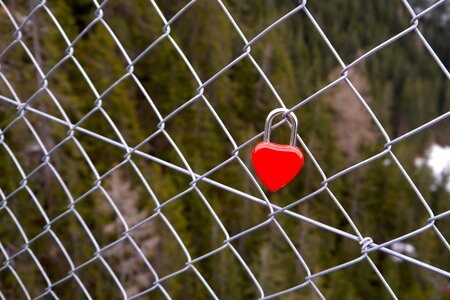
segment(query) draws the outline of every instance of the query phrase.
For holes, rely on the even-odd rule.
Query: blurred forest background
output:
[[[390,137],[395,138],[450,110],[450,84],[415,33],[410,33],[350,70],[349,77],[368,102]],[[378,244],[426,226],[429,215],[413,190],[388,155],[331,182],[329,186],[364,236],[370,236]],[[299,121],[299,133],[328,177],[383,150],[385,140],[369,115],[347,84],[341,83],[295,111]],[[250,51],[289,108],[339,77],[341,68],[321,37],[301,10],[253,45]],[[307,6],[346,64],[409,26],[411,17],[401,1],[334,0],[330,1],[308,1]],[[244,43],[216,1],[199,0],[171,25],[171,34],[204,82],[243,52]],[[204,93],[238,145],[262,131],[267,114],[280,104],[249,60],[245,58],[205,88]],[[302,283],[307,274],[276,227],[269,225],[232,242],[268,295]],[[205,104],[200,100],[185,108],[166,123],[166,129],[197,174],[202,174],[230,157],[233,147]],[[164,117],[194,96],[198,86],[189,70],[169,41],[165,39],[142,57],[133,70]],[[417,159],[426,157],[430,145],[450,145],[450,120],[446,120],[393,146],[393,150],[436,215],[450,209],[450,195],[446,187],[447,176],[437,181],[427,164],[417,165]],[[163,23],[150,2],[145,0],[110,0],[103,8],[103,18],[111,27],[132,60],[162,34]],[[361,245],[289,216],[279,215],[278,219],[314,273],[359,257]],[[186,244],[192,259],[221,246],[225,237],[200,198],[192,191],[164,207],[163,212]],[[133,79],[128,78],[115,87],[104,97],[102,106],[133,148],[157,130],[158,118]],[[110,35],[98,22],[74,45],[74,55],[101,94],[124,74],[127,63]],[[449,279],[378,252],[369,254],[399,299],[450,299]],[[390,299],[389,294],[366,260],[350,267],[315,279],[317,286],[328,299]],[[127,163],[106,177],[101,183],[131,227],[153,213],[155,203],[133,167]],[[255,299],[259,292],[230,250],[226,249],[195,265],[221,299]],[[130,233],[161,277],[184,267],[186,257],[163,221],[157,217]],[[48,77],[48,86],[74,124],[93,109],[96,97],[70,58]],[[268,209],[204,182],[198,182],[199,187],[232,236],[268,219]],[[45,10],[40,10],[22,30],[23,38],[45,73],[64,57],[67,46]],[[297,5],[297,1],[225,0],[225,4],[249,40]],[[74,205],[101,247],[120,238],[125,228],[100,190],[95,190]],[[151,286],[154,279],[129,241],[125,240],[102,253],[130,296]],[[75,144],[70,139],[51,154],[51,161],[75,200],[92,189],[95,177]],[[40,77],[23,48],[18,44],[2,55],[0,62],[0,76],[7,78],[20,100],[25,102],[39,87]],[[133,159],[161,203],[187,189],[192,178],[134,154]],[[95,248],[73,212],[56,220],[51,226],[77,267],[92,258]],[[33,174],[27,182],[51,220],[68,210],[69,200],[49,167],[45,166]],[[95,18],[95,7],[91,0],[51,0],[46,3],[71,41]],[[450,65],[450,5],[448,1],[420,20],[419,28],[448,69]],[[21,118],[5,132],[4,141],[11,149],[27,174],[42,163],[43,152]],[[450,253],[433,230],[429,230],[403,242],[409,249],[408,255],[445,270],[450,270]],[[295,207],[293,211],[350,233],[354,232],[327,192],[322,193]],[[53,282],[63,278],[71,268],[52,235],[46,232],[29,245]],[[323,180],[307,155],[304,168],[291,184],[279,192],[267,195],[273,203],[284,206],[320,188]],[[7,206],[17,217],[29,239],[43,232],[46,221],[26,190],[22,189],[7,200]],[[106,269],[97,259],[76,272],[94,299],[120,299],[120,292]],[[74,133],[101,175],[124,160],[123,150],[82,133]],[[174,299],[209,299],[209,294],[191,270],[162,283]],[[46,283],[27,251],[11,261],[33,298],[45,291]],[[208,177],[259,198],[260,194],[236,160]],[[25,114],[49,150],[67,137],[67,127],[31,113]],[[0,196],[4,198],[20,187],[22,178],[5,148],[0,145]],[[10,255],[21,250],[25,242],[9,212],[0,208],[0,243]],[[178,155],[162,133],[139,148],[144,152],[183,167]],[[0,290],[7,299],[23,299],[23,294],[13,274],[7,268],[0,271]],[[119,141],[103,115],[96,111],[80,125],[96,133]],[[3,0],[19,24],[37,3],[33,0]],[[14,39],[14,28],[0,5],[0,54]],[[82,299],[84,294],[73,278],[53,288],[61,299]],[[61,119],[61,114],[47,93],[43,91],[29,105]],[[18,115],[16,106],[0,100],[0,128],[4,129]],[[156,1],[167,19],[176,14],[188,0]],[[286,295],[283,299],[316,299],[313,289],[308,287]],[[444,236],[450,240],[450,218],[443,218],[435,223]],[[274,141],[288,143],[288,128],[274,130]],[[238,154],[251,170],[250,144]],[[411,0],[412,6],[419,12],[435,1]],[[0,96],[15,99],[4,80],[0,80]],[[142,298],[161,299],[163,294],[156,290]],[[6,259],[0,253],[0,265]]]

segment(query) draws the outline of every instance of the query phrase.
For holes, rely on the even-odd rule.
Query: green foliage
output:
[[[41,164],[42,152],[34,135],[24,120],[19,119],[5,132],[5,143],[0,145],[0,195],[8,209],[0,209],[0,245],[9,253],[17,253],[25,243],[12,216],[16,215],[29,240],[41,233],[46,223],[39,208],[51,219],[60,218],[50,226],[59,241],[48,231],[31,247],[54,282],[67,274],[69,261],[58,249],[61,241],[76,266],[88,262],[99,249],[122,237],[125,228],[115,210],[121,211],[130,227],[159,211],[159,206],[188,188],[192,178],[137,154],[131,154],[131,160],[97,184],[93,168],[101,176],[124,160],[125,150],[77,131],[75,137],[53,151],[50,157],[54,170],[45,166],[26,180],[34,194],[29,194],[22,184],[22,177],[14,161],[15,156],[26,175]],[[29,105],[64,120],[54,101],[55,96],[73,125],[92,112],[79,126],[133,148],[157,130],[158,115],[166,116],[197,94],[197,81],[167,37],[134,63],[133,76],[126,72],[128,65],[162,34],[163,22],[148,1],[110,1],[103,7],[105,23],[99,21],[76,42],[73,54],[48,77],[48,84],[54,95],[42,92]],[[229,158],[233,149],[231,142],[215,118],[220,118],[238,145],[262,131],[267,113],[280,104],[251,60],[246,57],[205,88],[204,95],[165,123],[166,136],[162,133],[139,147],[142,152],[202,175]],[[349,72],[350,79],[361,92],[392,139],[448,111],[450,107],[450,85],[418,38],[412,33],[372,56]],[[387,156],[329,183],[332,195],[325,191],[294,208],[295,212],[352,233],[353,229],[332,198],[337,198],[363,235],[372,237],[376,243],[382,243],[427,225],[428,213],[392,158]],[[226,237],[209,211],[214,210],[231,236],[267,220],[268,209],[201,181],[198,185],[201,195],[194,190],[160,208],[165,216],[157,215],[134,232],[136,242],[161,278],[185,267],[187,258],[170,227],[176,230],[193,259],[221,246]],[[330,176],[383,150],[386,142],[357,98],[344,82],[295,111],[300,120],[299,133],[325,174]],[[287,106],[292,107],[339,76],[339,64],[303,11],[299,12],[252,45],[252,55]],[[307,6],[346,64],[409,26],[410,16],[400,2],[339,0],[330,2],[313,1]],[[216,1],[199,0],[171,25],[171,35],[204,82],[241,54],[245,45]],[[267,293],[274,293],[302,283],[307,273],[275,225],[270,225],[232,242]],[[361,246],[291,217],[280,216],[278,220],[314,274],[358,257]],[[447,211],[449,195],[444,182],[435,184],[428,167],[417,168],[413,163],[431,143],[449,144],[449,121],[444,121],[437,130],[430,129],[394,146],[393,150],[435,213]],[[410,264],[395,261],[385,254],[374,253],[369,255],[400,299],[448,299],[448,281]],[[221,299],[252,299],[259,297],[258,289],[229,248],[194,264]],[[389,299],[389,294],[366,260],[349,268],[313,280],[326,297],[333,299]],[[67,54],[67,46],[54,23],[42,10],[23,29],[23,38],[45,73]],[[0,75],[5,77],[17,95],[0,78],[0,95],[14,100],[27,101],[39,87],[40,77],[25,51],[17,44],[0,60]],[[223,1],[249,40],[295,6],[294,1],[231,1]],[[131,296],[149,287],[155,279],[127,239],[127,245],[103,255]],[[95,8],[91,0],[48,1],[48,6],[71,41],[95,18]],[[104,263],[98,257],[76,273],[94,299],[118,298],[120,293]],[[272,202],[284,206],[320,188],[323,179],[308,155],[304,168],[298,177],[284,190],[269,196]],[[431,230],[408,241],[416,247],[418,259],[448,270],[450,257],[437,235]],[[436,9],[434,18],[424,18],[423,33],[448,68],[450,28]],[[205,288],[192,270],[162,283],[173,299],[196,299],[209,298]],[[258,191],[236,159],[208,177],[216,181],[260,198]],[[36,130],[48,151],[66,138],[68,127],[27,112],[26,119]],[[38,269],[27,271],[34,262],[26,250],[14,265],[33,298],[47,287]],[[24,296],[13,274],[6,268],[0,272],[0,289],[5,297],[18,299]],[[83,292],[73,278],[54,289],[59,298],[83,298]],[[0,52],[11,42],[14,30],[4,11],[0,8]],[[4,129],[17,117],[15,105],[0,100],[0,128]],[[343,142],[348,125],[356,120],[366,132],[353,142]],[[16,19],[26,15],[32,1],[11,1],[7,4]],[[187,1],[161,2],[161,11],[169,20]],[[239,152],[239,159],[251,170],[250,145]],[[446,238],[450,236],[448,221],[440,220],[436,224]],[[274,130],[273,140],[286,140],[288,128]],[[298,290],[299,297],[314,299],[313,288]],[[338,107],[362,107],[348,117]],[[183,164],[170,139],[178,145],[189,166]],[[84,232],[87,224],[98,246]],[[69,204],[73,204],[77,212],[64,213]],[[158,299],[163,297],[155,290],[148,297]],[[117,45],[109,30],[113,31],[123,48]]]

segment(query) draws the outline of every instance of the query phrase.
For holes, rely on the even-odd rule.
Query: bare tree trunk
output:
[[[43,62],[42,48],[40,42],[40,26],[39,13],[33,14],[32,23],[33,54],[37,64],[42,68]],[[42,119],[39,119],[36,124],[36,131],[47,150],[48,150],[54,147],[55,143],[52,133],[52,128],[50,127],[50,123]],[[43,173],[39,180],[39,183],[46,198],[46,204],[51,207],[52,200],[51,189],[51,185],[54,179],[51,170],[48,168],[44,168]],[[36,108],[41,111],[48,111],[48,107],[45,107],[45,103],[39,100],[36,104]],[[42,77],[36,69],[36,89],[40,88]],[[29,3],[31,8],[35,7],[37,0],[30,0]],[[40,93],[46,93],[45,91]]]
[[[271,60],[273,49],[272,44],[269,43],[265,48],[264,51],[263,58],[261,66],[262,71],[266,74],[270,74],[271,68]],[[266,83],[263,78],[260,78],[260,79],[257,84],[257,88],[255,98],[255,102],[259,104],[261,103],[261,97],[263,90],[266,85]]]

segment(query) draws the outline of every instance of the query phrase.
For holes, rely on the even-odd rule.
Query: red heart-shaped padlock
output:
[[[299,148],[294,146],[278,144],[270,142],[259,142],[252,151],[252,161],[257,174],[264,184],[271,192],[275,192],[285,186],[295,177],[302,167],[304,163],[304,158],[303,154]]]

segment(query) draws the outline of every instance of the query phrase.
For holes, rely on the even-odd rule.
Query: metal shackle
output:
[[[264,134],[264,142],[270,142],[270,131],[272,124],[273,119],[277,116],[285,114],[289,110],[284,108],[283,108],[279,108],[271,111],[268,116],[266,120]],[[292,126],[291,131],[290,142],[290,146],[295,147],[296,141],[297,126],[298,122],[297,118],[294,113],[291,112],[285,116],[289,119],[289,121]]]

